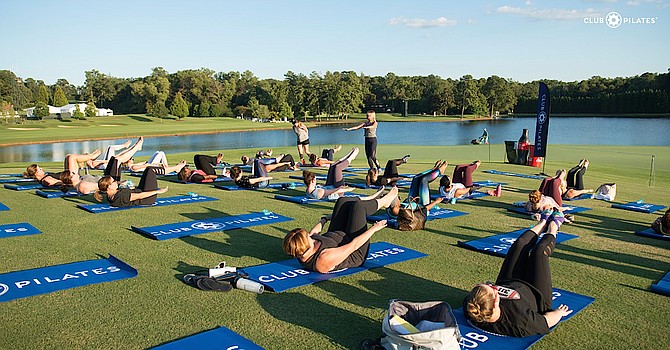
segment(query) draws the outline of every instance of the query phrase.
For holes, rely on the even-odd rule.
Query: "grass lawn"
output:
[[[200,291],[181,282],[182,275],[226,261],[228,265],[241,267],[287,259],[280,247],[285,232],[298,226],[309,228],[333,207],[332,203],[304,206],[273,200],[274,193],[297,195],[303,193],[298,190],[221,191],[209,185],[186,185],[164,182],[170,196],[196,192],[220,200],[198,204],[138,209],[92,215],[75,207],[93,198],[44,199],[29,191],[17,192],[0,188],[0,201],[12,209],[0,213],[0,223],[28,222],[40,229],[43,234],[0,239],[0,273],[30,269],[91,259],[111,253],[140,271],[136,278],[87,286],[1,303],[0,344],[1,349],[69,349],[73,348],[136,349],[147,348],[224,325],[266,349],[357,349],[360,340],[381,335],[381,320],[388,301],[394,298],[413,301],[446,300],[456,309],[474,284],[496,278],[502,259],[458,247],[455,243],[528,227],[532,220],[504,210],[513,202],[526,199],[529,190],[537,188],[540,181],[475,172],[474,180],[507,181],[502,197],[487,197],[445,206],[470,213],[464,216],[428,222],[426,230],[405,233],[387,228],[375,234],[372,241],[386,241],[427,253],[426,257],[278,293],[255,294],[239,290],[223,293]],[[670,242],[634,236],[634,231],[647,227],[659,214],[647,214],[610,208],[611,203],[585,199],[574,204],[594,209],[576,215],[576,223],[563,226],[562,231],[580,236],[559,245],[551,258],[553,286],[597,298],[593,304],[537,343],[534,349],[666,349],[670,336],[664,326],[670,318],[670,298],[649,292],[649,287],[670,270]],[[588,187],[595,188],[603,182],[617,182],[617,203],[643,199],[648,203],[670,205],[670,147],[633,147],[550,145],[546,172],[553,173],[558,168],[569,168],[583,157],[592,161],[584,180]],[[438,158],[450,161],[449,174],[453,165],[482,159],[480,170],[492,169],[532,174],[542,169],[502,163],[504,145],[492,145],[492,160],[486,146],[443,146],[439,147],[380,145],[378,153],[383,160],[411,153],[410,162],[400,168],[404,172],[417,172],[429,168]],[[131,225],[147,226],[258,211],[267,209],[296,219],[288,222],[162,241],[151,240],[130,230]],[[224,150],[226,161],[233,162],[253,150]],[[0,164],[0,173],[22,172],[27,164]],[[652,154],[656,155],[653,187],[647,186]],[[192,154],[168,154],[170,162],[192,158]],[[39,164],[47,170],[59,170],[60,163]],[[362,153],[352,166],[361,167],[366,164]],[[176,128],[192,125],[188,123],[172,121]],[[280,173],[275,178],[285,181],[290,173]],[[276,151],[296,153],[294,148],[283,148]]]

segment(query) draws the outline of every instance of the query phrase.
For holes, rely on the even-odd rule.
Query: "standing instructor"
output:
[[[381,168],[376,156],[377,142],[376,132],[378,124],[376,120],[376,113],[372,110],[367,111],[367,121],[358,125],[354,127],[342,129],[346,131],[350,131],[357,130],[362,128],[364,129],[365,143],[365,153],[368,161],[369,169],[379,169]]]

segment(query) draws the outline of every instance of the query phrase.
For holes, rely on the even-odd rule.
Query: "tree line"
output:
[[[85,71],[85,84],[77,87],[63,78],[51,85],[32,78],[22,79],[9,70],[0,70],[0,101],[4,115],[29,107],[37,106],[42,109],[48,104],[61,106],[73,101],[82,101],[94,106],[113,109],[116,114],[145,113],[159,118],[171,114],[181,118],[186,116],[225,117],[240,116],[262,118],[287,118],[314,115],[344,115],[372,109],[396,113],[448,115],[476,114],[481,115],[536,113],[538,81],[523,83],[494,75],[477,79],[467,74],[458,79],[444,78],[435,75],[421,76],[401,76],[391,73],[381,76],[369,76],[351,71],[302,74],[288,71],[283,80],[258,78],[251,71],[239,72],[218,72],[205,68],[169,73],[161,67],[155,67],[149,76],[138,78],[121,78],[103,74],[96,70]],[[552,95],[551,111],[555,114],[568,113],[624,114],[635,113],[670,113],[670,73],[645,73],[637,76],[609,78],[595,76],[587,80],[568,82],[554,80],[546,81]]]

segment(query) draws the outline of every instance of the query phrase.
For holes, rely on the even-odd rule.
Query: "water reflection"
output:
[[[548,139],[549,144],[645,145],[652,146],[670,146],[670,118],[551,118]],[[517,140],[520,136],[523,128],[529,129],[532,138],[535,128],[535,118],[506,118],[506,119],[453,122],[414,122],[380,123],[377,134],[380,144],[443,145],[463,145],[480,136],[484,127],[489,131],[491,143],[501,143],[505,140]],[[270,130],[146,138],[142,151],[137,154],[141,156],[148,156],[157,150],[173,153],[242,148],[269,148],[295,145],[296,139],[295,134],[290,130]],[[124,140],[109,140],[87,141],[0,147],[0,163],[60,161],[69,153],[89,153],[99,148],[104,151],[108,145],[124,143]],[[323,145],[363,143],[363,131],[344,132],[341,124],[310,128],[310,140],[313,145]]]

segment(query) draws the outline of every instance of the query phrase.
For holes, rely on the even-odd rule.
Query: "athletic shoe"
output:
[[[547,220],[547,222],[552,215],[554,213],[552,209],[547,209],[543,211],[540,216],[540,219]]]
[[[551,215],[551,221],[555,222],[559,227],[567,220],[562,212],[557,210]]]
[[[403,158],[402,156],[402,162],[403,164],[407,163],[407,162],[410,157],[409,153],[407,156],[406,154]]]

